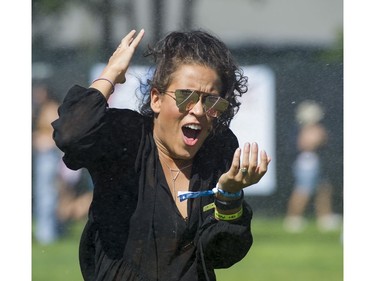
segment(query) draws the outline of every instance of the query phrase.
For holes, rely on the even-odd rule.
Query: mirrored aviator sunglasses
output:
[[[178,89],[174,91],[165,91],[165,93],[175,93],[175,98],[169,94],[169,96],[175,99],[177,106],[181,112],[185,112],[191,110],[199,100],[202,94],[202,98],[203,108],[206,114],[207,115],[215,118],[220,116],[229,106],[229,102],[217,95],[212,95],[192,90],[186,89]]]

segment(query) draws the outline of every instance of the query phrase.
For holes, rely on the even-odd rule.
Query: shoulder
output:
[[[232,150],[234,151],[238,146],[238,140],[234,133],[229,129],[226,130],[220,133],[216,133],[209,136],[207,140],[205,145],[211,146],[215,148],[215,149]]]
[[[124,123],[133,123],[144,122],[145,119],[139,112],[129,109],[109,108],[107,108],[107,118],[114,119],[119,122]]]
[[[216,133],[209,136],[205,142],[200,152],[200,155],[212,163],[216,162],[218,163],[230,161],[231,163],[233,156],[234,152],[238,147],[238,140],[234,133],[229,129],[228,129],[220,133]]]
[[[142,115],[138,112],[133,110],[128,109],[108,108],[106,114],[104,122],[108,124],[112,134],[127,135],[130,137],[134,137],[138,138],[144,130],[149,130],[152,126],[152,118],[146,117]]]

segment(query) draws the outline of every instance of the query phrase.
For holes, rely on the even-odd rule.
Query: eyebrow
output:
[[[197,90],[189,89],[175,89],[178,90],[186,90],[199,93],[199,94],[206,95],[218,96],[221,97],[221,94],[219,93],[209,93]]]

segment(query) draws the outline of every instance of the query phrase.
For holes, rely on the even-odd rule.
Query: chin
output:
[[[187,158],[184,159],[190,159],[194,158],[196,154],[197,154],[199,150],[202,146],[202,144],[198,144],[200,145],[197,145],[193,147],[188,147],[188,149],[187,149],[185,154],[183,155]]]
[[[186,146],[184,147],[174,151],[174,158],[177,159],[186,160],[190,160],[194,158],[194,157],[197,153],[199,149],[198,147],[198,149],[195,147],[186,147]]]

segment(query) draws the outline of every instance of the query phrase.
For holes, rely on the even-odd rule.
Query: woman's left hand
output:
[[[258,183],[267,171],[268,165],[272,159],[267,156],[266,152],[263,149],[260,153],[260,163],[258,164],[258,143],[245,143],[243,151],[242,160],[241,164],[241,149],[237,148],[234,154],[232,164],[228,172],[224,173],[219,179],[218,184],[221,189],[228,192],[235,193],[248,186]]]
[[[107,65],[103,71],[102,77],[103,76],[108,78],[116,84],[118,83],[122,84],[127,80],[125,78],[125,74],[130,64],[132,58],[136,49],[140,43],[144,35],[144,28],[137,35],[135,30],[130,31],[121,41],[121,42],[110,58]]]

